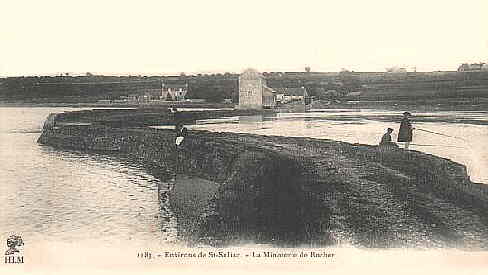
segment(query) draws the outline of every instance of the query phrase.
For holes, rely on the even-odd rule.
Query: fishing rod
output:
[[[409,145],[413,146],[428,147],[445,147],[452,148],[469,149],[466,147],[456,146],[446,145],[442,145],[426,144],[416,144],[412,143]]]
[[[458,137],[448,135],[441,133],[431,131],[423,129],[415,128],[417,130],[429,133],[443,136],[452,138],[459,139],[465,141],[466,141],[465,139]]]

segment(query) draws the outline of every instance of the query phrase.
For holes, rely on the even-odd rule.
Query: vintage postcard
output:
[[[0,33],[0,226],[1,274],[131,274],[260,273],[283,274],[486,274],[488,269],[488,2],[481,0],[453,1],[338,1],[239,1],[114,1],[25,1],[3,0]]]

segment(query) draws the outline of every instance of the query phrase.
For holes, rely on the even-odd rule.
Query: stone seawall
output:
[[[104,153],[108,152],[143,161],[150,172],[168,180],[176,170],[176,157],[178,173],[207,180],[217,185],[209,201],[199,212],[189,231],[193,240],[211,240],[215,243],[236,243],[246,241],[273,243],[279,245],[328,245],[345,243],[365,247],[457,247],[488,248],[488,190],[485,186],[471,183],[464,166],[449,160],[415,151],[406,151],[401,149],[381,150],[377,146],[357,145],[329,140],[267,136],[199,131],[191,131],[179,151],[175,151],[173,131],[144,128],[113,128],[101,125],[65,125],[44,128],[38,142],[55,148]],[[177,195],[176,191],[169,200],[182,200]],[[183,211],[174,211],[180,215],[189,215]],[[183,192],[196,192],[189,188]]]

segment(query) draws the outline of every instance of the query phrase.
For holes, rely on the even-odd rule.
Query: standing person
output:
[[[404,112],[403,114],[403,118],[401,122],[398,134],[398,142],[404,142],[405,144],[405,149],[408,149],[413,137],[413,128],[409,118],[411,117],[411,113],[409,112]]]
[[[176,146],[178,146],[182,143],[184,139],[187,135],[187,128],[182,125],[180,123],[175,126],[176,138],[175,142]]]
[[[183,124],[178,123],[175,127],[176,136],[175,141],[175,181],[180,168],[179,165],[179,151],[180,146],[187,135],[187,128],[182,125]]]

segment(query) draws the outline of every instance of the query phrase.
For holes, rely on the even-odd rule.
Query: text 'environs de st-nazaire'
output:
[[[156,254],[157,257],[170,258],[237,258],[241,257],[260,258],[331,258],[335,257],[335,254],[327,251],[301,251],[285,252],[263,251],[253,251],[242,253],[244,252],[222,251],[211,251],[189,252],[169,252],[167,251],[162,253]]]

